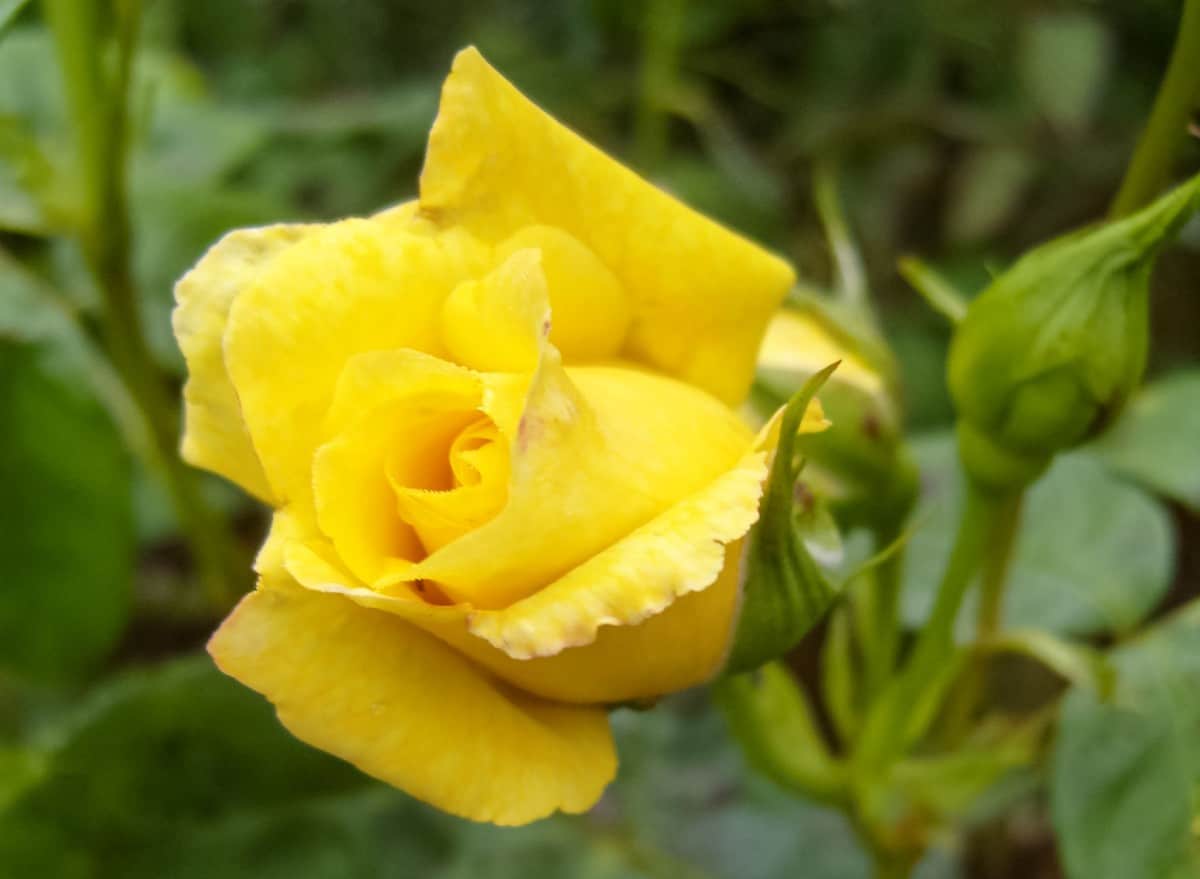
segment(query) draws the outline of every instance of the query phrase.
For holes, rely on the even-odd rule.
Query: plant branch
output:
[[[160,477],[170,496],[205,594],[216,609],[226,609],[234,598],[233,555],[225,525],[203,498],[197,476],[179,459],[179,414],[146,341],[131,267],[132,239],[127,191],[127,167],[129,140],[128,95],[140,16],[140,0],[115,0],[111,20],[101,20],[96,3],[46,0],[47,19],[53,31],[76,139],[85,199],[78,236],[85,260],[102,298],[102,338],[104,351],[144,421],[147,466]],[[116,52],[111,68],[103,62],[107,27],[111,27]]]
[[[914,711],[914,706],[925,703],[928,691],[935,687],[954,650],[954,628],[963,599],[978,570],[993,531],[997,510],[995,497],[981,490],[968,479],[966,501],[950,558],[940,584],[930,617],[905,665],[870,711],[863,734],[855,749],[854,763],[866,779],[898,755],[922,732],[918,725],[929,720],[927,711]]]
[[[1020,526],[1024,492],[1020,491],[1003,499],[999,504],[992,539],[985,551],[982,570],[980,600],[978,610],[976,639],[982,641],[990,637],[998,630],[1002,613],[1005,586]]]
[[[1191,114],[1200,98],[1200,0],[1185,0],[1177,37],[1167,71],[1161,84],[1147,124],[1143,131],[1109,213],[1111,220],[1127,216],[1152,201],[1170,181],[1174,159],[1183,143]]]

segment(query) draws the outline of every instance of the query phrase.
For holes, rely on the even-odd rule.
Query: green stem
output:
[[[994,501],[978,489],[968,479],[965,506],[949,561],[940,584],[930,619],[920,634],[911,659],[905,671],[905,676],[916,693],[937,671],[937,667],[953,645],[955,623],[965,594],[977,571],[996,518]]]
[[[1160,87],[1149,119],[1137,145],[1123,181],[1110,209],[1110,218],[1114,219],[1126,216],[1152,201],[1170,180],[1173,162],[1183,142],[1191,114],[1200,98],[1200,0],[1185,0],[1176,41],[1168,68]]]
[[[900,640],[900,605],[903,552],[898,551],[880,563],[875,572],[873,587],[873,599],[869,606],[872,616],[870,628],[871,640],[866,646],[866,675],[868,699],[872,699],[879,693],[894,668]],[[877,541],[878,546],[886,546],[891,542],[880,537]]]
[[[79,237],[85,260],[103,302],[102,331],[105,351],[140,414],[148,465],[161,479],[170,496],[206,596],[217,609],[225,609],[233,599],[233,555],[224,523],[203,498],[196,475],[186,468],[179,456],[179,415],[146,341],[131,268],[132,238],[127,195],[128,97],[140,12],[139,0],[117,0],[114,19],[103,26],[112,26],[117,48],[112,69],[105,68],[102,26],[95,3],[66,0],[46,0],[46,17],[53,31],[77,143],[84,198]]]
[[[997,505],[994,497],[983,492],[968,479],[966,500],[952,552],[942,579],[929,620],[921,631],[910,658],[871,711],[855,754],[855,765],[869,775],[904,750],[910,733],[910,718],[914,706],[935,682],[954,649],[954,628],[963,599],[979,567],[996,521]]]
[[[1020,526],[1024,491],[1019,491],[999,501],[993,536],[986,549],[981,576],[981,589],[977,620],[976,640],[985,640],[998,630],[1002,614],[1004,591]]]
[[[987,641],[999,630],[1002,617],[1004,591],[1020,525],[1024,490],[997,497],[991,536],[984,550],[980,580],[980,597],[976,621],[976,643]],[[956,688],[946,711],[943,730],[945,742],[959,742],[970,729],[974,716],[986,694],[989,658],[983,651],[977,651],[969,660],[960,686]]]

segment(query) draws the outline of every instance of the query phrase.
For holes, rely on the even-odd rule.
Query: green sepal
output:
[[[759,520],[750,533],[742,562],[741,609],[725,671],[730,674],[751,670],[786,653],[819,622],[839,594],[839,587],[827,578],[809,552],[795,521],[795,485],[802,465],[797,459],[797,436],[805,412],[816,393],[836,367],[836,362],[812,376],[785,406],[781,418],[779,439],[762,503]]]
[[[772,662],[753,672],[721,678],[713,687],[713,693],[748,761],[753,767],[785,788],[828,802],[835,802],[843,795],[846,776],[845,767],[832,756],[820,733],[805,694],[783,663]]]

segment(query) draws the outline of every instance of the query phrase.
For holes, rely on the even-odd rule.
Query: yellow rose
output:
[[[220,668],[270,699],[293,734],[448,812],[512,825],[592,806],[616,770],[606,706],[651,697],[705,681],[720,669],[737,613],[739,542],[755,521],[768,465],[769,433],[757,441],[734,413],[749,387],[764,326],[794,279],[788,265],[661,193],[547,116],[468,48],[456,57],[432,132],[418,200],[365,219],[240,230],[226,236],[178,283],[174,327],[189,368],[184,456],[237,482],[275,508],[272,529],[256,563],[260,582],[221,626],[208,647]]]

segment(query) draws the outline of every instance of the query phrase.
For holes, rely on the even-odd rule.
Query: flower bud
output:
[[[852,314],[840,314],[833,304],[811,297],[791,302],[772,319],[759,355],[757,389],[769,405],[786,398],[823,366],[836,360],[841,362],[821,391],[822,404],[832,424],[827,431],[803,437],[803,452],[806,458],[805,480],[829,503],[838,521],[845,527],[887,528],[903,519],[909,510],[917,488],[916,470],[904,446],[895,365],[890,351],[874,329]]]
[[[1156,255],[1200,204],[1200,180],[1198,176],[1129,218],[1072,233],[1032,250],[998,278],[972,303],[953,338],[948,365],[948,384],[959,413],[960,454],[970,476],[983,486],[996,490],[1017,488],[1035,479],[1057,452],[1074,447],[1095,435],[1117,416],[1142,375],[1147,355],[1149,278]]]

